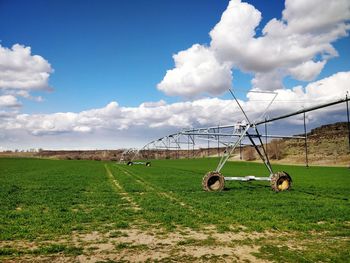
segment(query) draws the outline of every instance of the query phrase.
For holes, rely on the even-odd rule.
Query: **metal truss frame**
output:
[[[250,121],[246,112],[243,108],[231,88],[229,91],[246,119],[244,121],[229,125],[221,125],[201,128],[185,129],[176,133],[170,134],[148,143],[134,154],[131,161],[140,156],[140,153],[155,150],[172,151],[187,150],[188,156],[192,147],[192,155],[194,158],[194,148],[204,144],[197,141],[207,142],[208,146],[208,152],[214,147],[209,147],[210,142],[216,144],[218,151],[218,156],[222,152],[222,148],[225,148],[215,171],[220,172],[237,148],[247,144],[242,141],[246,140],[254,148],[268,171],[269,176],[259,177],[252,176],[238,177],[223,177],[227,180],[235,180],[244,181],[257,180],[270,181],[274,173],[267,152],[267,139],[271,138],[305,139],[305,158],[306,166],[308,166],[307,137],[306,124],[306,113],[312,111],[346,102],[347,115],[349,131],[349,153],[350,151],[350,138],[349,107],[348,102],[350,99],[347,92],[345,99],[341,99],[324,104],[319,105],[271,118],[266,117],[268,110],[275,100],[277,95],[275,92],[257,91],[251,91],[249,92],[267,93],[273,95],[273,97],[264,110],[261,116],[254,122]],[[267,128],[265,124],[294,116],[303,114],[304,126],[304,136],[288,136],[267,134]],[[257,128],[262,125],[265,125],[265,134],[261,134]],[[265,138],[265,144],[262,139],[262,138]]]

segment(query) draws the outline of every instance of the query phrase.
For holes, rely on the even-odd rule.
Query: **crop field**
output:
[[[204,173],[215,169],[218,159],[214,158],[202,159],[161,160],[153,161],[151,168],[140,165],[128,166],[111,162],[33,159],[0,158],[0,261],[13,262],[158,262],[350,262],[350,169],[343,167],[310,167],[273,165],[274,171],[287,171],[293,178],[293,188],[289,191],[276,193],[271,190],[268,182],[227,182],[223,192],[204,192],[200,186]],[[223,169],[223,175],[239,176],[248,175],[263,176],[267,174],[264,165],[248,162],[229,162]]]

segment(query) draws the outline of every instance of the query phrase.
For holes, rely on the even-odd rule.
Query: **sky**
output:
[[[267,115],[274,116],[309,106],[344,97],[350,86],[350,1],[344,0],[231,1],[211,0],[172,1],[165,0],[135,1],[92,1],[0,0],[0,150],[37,148],[52,149],[110,149],[130,147],[140,147],[149,141],[184,128],[222,124],[230,124],[243,118],[228,91],[229,87],[234,90],[252,119],[256,119],[267,105],[271,95],[249,92],[253,90],[278,92],[278,97]],[[310,128],[321,124],[345,120],[346,112],[339,106],[322,112],[309,114],[307,120]],[[279,132],[290,133],[300,131],[300,117],[275,125]]]

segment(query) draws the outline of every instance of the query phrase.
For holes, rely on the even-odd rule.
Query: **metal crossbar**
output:
[[[228,125],[220,125],[208,127],[185,129],[176,133],[170,134],[148,143],[138,151],[133,150],[134,155],[132,161],[140,154],[140,151],[157,150],[176,151],[183,149],[181,145],[187,145],[188,159],[190,156],[190,145],[192,145],[192,154],[193,158],[195,149],[204,149],[207,147],[201,148],[204,141],[208,142],[209,147],[209,142],[216,142],[218,157],[221,153],[221,157],[215,171],[220,172],[226,163],[230,158],[238,147],[240,148],[240,157],[242,145],[246,145],[243,141],[249,141],[254,148],[269,172],[270,177],[256,177],[252,176],[240,177],[225,177],[225,180],[239,180],[243,181],[256,180],[269,180],[273,172],[268,156],[266,147],[268,138],[272,139],[274,138],[281,139],[285,138],[290,139],[305,139],[305,149],[307,149],[307,142],[306,124],[304,122],[304,136],[291,136],[267,134],[267,123],[276,121],[302,114],[305,122],[305,114],[309,112],[346,102],[349,136],[349,153],[350,151],[350,132],[349,109],[348,101],[350,100],[347,93],[345,98],[318,105],[275,117],[269,118],[266,116],[269,109],[277,97],[277,93],[273,92],[257,91],[249,91],[257,93],[257,92],[271,94],[272,98],[260,117],[256,120],[252,121],[247,114],[231,88],[229,91],[243,114],[246,122],[242,122]],[[265,124],[265,134],[260,134],[257,126]],[[127,150],[123,155],[129,154],[131,150]],[[306,164],[308,163],[307,158],[307,150],[306,151]],[[265,137],[265,142],[261,139]],[[209,148],[208,149],[208,156],[210,153]],[[220,149],[220,144],[223,147]],[[177,151],[176,155],[179,156]],[[265,120],[260,120],[262,118]]]

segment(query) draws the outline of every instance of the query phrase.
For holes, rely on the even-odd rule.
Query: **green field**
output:
[[[215,169],[218,159],[170,160],[153,161],[151,168],[140,165],[128,166],[110,162],[88,161],[75,161],[3,158],[0,163],[0,261],[57,261],[126,262],[130,261],[171,262],[236,262],[274,261],[279,262],[350,262],[350,170],[346,168],[327,167],[273,166],[276,171],[287,171],[293,180],[293,190],[277,193],[273,192],[267,182],[227,182],[223,192],[204,192],[201,188],[201,179],[206,172]],[[223,168],[223,174],[229,176],[253,175],[260,176],[266,175],[266,170],[262,164],[243,162],[230,162]]]

